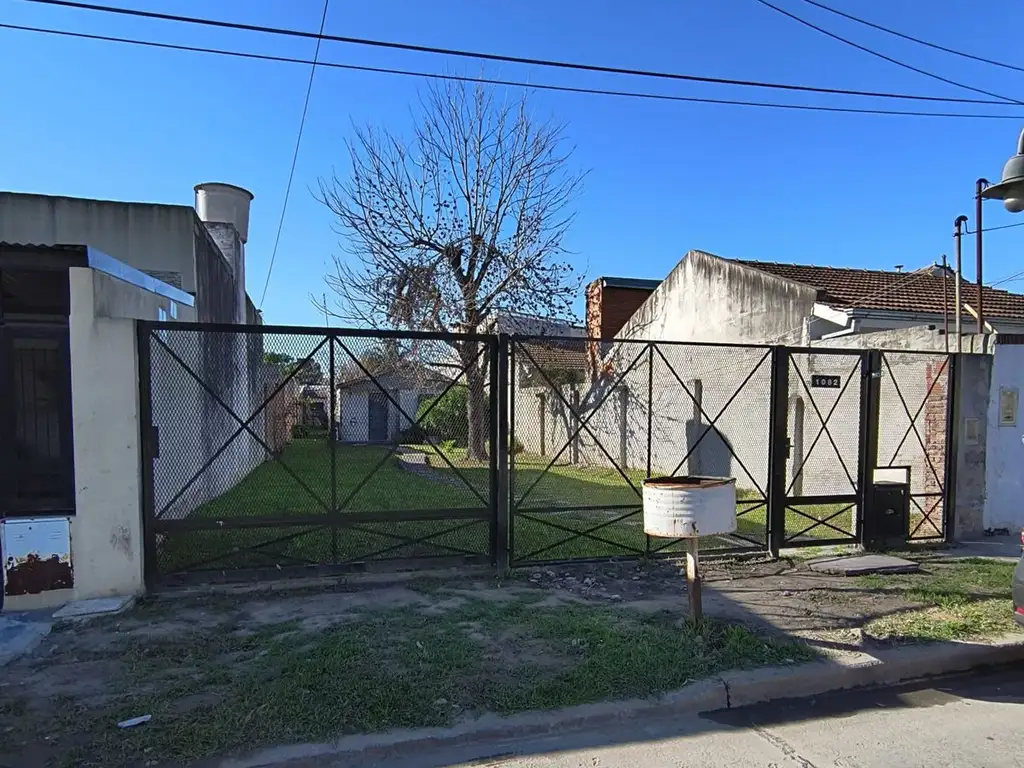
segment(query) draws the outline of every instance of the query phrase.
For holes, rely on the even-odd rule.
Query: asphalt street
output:
[[[631,723],[598,732],[584,731],[503,744],[473,745],[373,762],[380,768],[700,768],[715,766],[742,768],[891,768],[906,766],[939,766],[981,768],[1024,767],[1024,665],[886,689],[830,694],[812,699],[787,701],[670,720]]]

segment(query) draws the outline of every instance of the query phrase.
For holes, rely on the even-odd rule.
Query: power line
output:
[[[948,118],[1020,120],[1021,115],[1005,114],[938,112],[825,106],[702,97],[695,97],[557,85],[500,79],[475,77],[320,61],[316,61],[317,66],[337,69],[514,87],[532,90],[634,98],[647,100],[780,109],[831,113]],[[308,59],[161,42],[13,24],[0,23],[0,28],[66,37],[147,47],[159,49],[201,53],[273,62],[310,65],[315,62]]]
[[[301,143],[322,40],[322,37],[318,37],[310,72],[294,150],[275,240],[261,297],[259,307],[262,308],[268,288],[281,237]],[[319,31],[322,36],[324,29],[330,0],[324,0],[324,4]]]
[[[1012,104],[1024,104],[1024,102],[992,92],[962,83],[914,66],[859,44],[849,39],[833,33],[773,4],[767,0],[755,0],[760,4],[835,40],[898,66],[941,82],[973,92],[993,97]]]
[[[921,39],[866,20],[813,0],[803,0],[803,2],[855,22],[903,39],[937,50],[964,58],[1019,72],[1024,72],[1024,67],[1017,66],[950,48]]]
[[[1024,279],[1024,270],[1015,273],[1003,278],[1002,278],[989,284],[988,287],[993,288],[996,286],[1021,279]]]
[[[792,84],[722,78],[626,68],[515,56],[336,35],[324,35],[293,29],[224,21],[205,18],[123,8],[69,0],[23,0],[27,2],[182,23],[286,36],[317,39],[348,44],[474,59],[584,71],[703,83],[841,95],[937,102],[971,104],[1007,105],[1010,100],[1000,96],[996,100],[930,96],[821,87]]]

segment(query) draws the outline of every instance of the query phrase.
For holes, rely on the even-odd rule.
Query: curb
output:
[[[783,699],[800,698],[849,689],[883,686],[1011,663],[1024,660],[1024,637],[1014,633],[985,644],[954,642],[915,647],[896,647],[854,654],[846,658],[819,660],[800,665],[735,671],[696,682],[684,688],[654,698],[613,701],[509,716],[486,715],[451,728],[407,729],[345,737],[333,743],[292,745],[270,748],[245,757],[225,759],[219,768],[282,768],[292,761],[338,760],[359,755],[360,764],[482,742],[505,742],[576,730],[604,728],[636,720],[691,715]]]

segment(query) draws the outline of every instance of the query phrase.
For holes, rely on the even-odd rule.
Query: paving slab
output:
[[[117,614],[126,611],[134,604],[135,600],[134,596],[116,596],[116,597],[79,600],[70,602],[54,613],[54,618],[64,620],[82,620],[104,615]]]
[[[833,557],[812,561],[808,565],[811,570],[820,573],[836,575],[855,576],[871,574],[904,573],[910,573],[919,571],[921,566],[917,562],[889,555],[873,554],[866,554],[846,557]]]

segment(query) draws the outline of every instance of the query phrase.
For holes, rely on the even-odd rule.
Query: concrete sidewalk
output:
[[[796,666],[729,672],[652,699],[610,702],[579,706],[551,712],[534,712],[508,717],[486,716],[450,729],[418,729],[343,738],[331,744],[305,744],[267,749],[246,757],[220,761],[219,768],[328,768],[393,763],[424,768],[450,765],[454,753],[465,763],[502,753],[501,744],[582,730],[598,731],[632,725],[639,727],[658,718],[690,716],[705,712],[728,710],[765,702],[802,697],[869,686],[883,686],[1024,661],[1024,637],[1015,634],[990,643],[957,642],[881,649],[874,653],[860,653]]]

